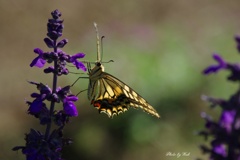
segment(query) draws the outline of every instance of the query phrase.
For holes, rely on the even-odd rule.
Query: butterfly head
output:
[[[104,71],[104,67],[101,62],[96,62],[95,65],[94,69],[95,68],[97,68],[99,70]]]
[[[96,62],[94,67],[92,69],[89,62],[88,65],[88,70],[90,79],[98,79],[99,75],[100,77],[101,75],[104,71],[104,67],[100,62]]]

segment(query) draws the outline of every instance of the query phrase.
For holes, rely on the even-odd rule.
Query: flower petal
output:
[[[34,51],[35,53],[41,56],[43,53],[43,51],[39,48],[35,48]]]
[[[43,102],[41,100],[37,99],[35,99],[31,104],[28,110],[29,114],[30,114],[34,115],[40,113],[40,111],[41,111],[43,106]]]
[[[84,58],[85,56],[85,54],[83,53],[78,53],[76,54],[71,57],[73,60],[73,61],[79,58]]]
[[[57,47],[59,48],[63,48],[68,42],[68,40],[66,39],[61,40],[59,43],[58,41]]]
[[[44,41],[46,45],[50,48],[53,48],[54,47],[54,43],[51,39],[47,38],[44,38]]]
[[[71,95],[67,96],[64,100],[65,101],[73,101],[74,102],[78,100],[78,97],[73,95]]]
[[[83,63],[77,60],[76,60],[72,63],[75,65],[77,69],[82,69],[80,70],[86,71],[87,69]]]
[[[70,62],[74,65],[75,65],[77,69],[82,69],[84,71],[88,70],[87,69],[83,63],[77,60],[78,58],[82,58],[86,55],[83,53],[78,53],[70,57],[69,62]]]
[[[225,61],[221,58],[221,56],[217,54],[213,54],[213,58],[219,63],[216,65],[212,65],[206,68],[203,72],[205,74],[215,73],[222,69],[225,69],[227,65]]]
[[[76,107],[72,101],[68,101],[63,104],[64,106],[64,110],[67,115],[72,116],[78,116],[78,112]]]
[[[45,65],[46,61],[39,56],[37,57],[31,62],[30,67],[36,66],[37,67],[41,68]]]
[[[41,68],[43,67],[46,62],[43,58],[43,51],[39,48],[35,48],[34,51],[37,55],[38,53],[38,57],[37,57],[32,61],[30,65],[31,67],[35,66]]]
[[[223,126],[224,130],[225,128],[227,132],[230,133],[232,129],[232,123],[234,122],[234,118],[236,114],[236,111],[234,110],[225,110],[227,111],[223,111],[222,116],[221,114],[220,122],[219,122],[222,128]]]

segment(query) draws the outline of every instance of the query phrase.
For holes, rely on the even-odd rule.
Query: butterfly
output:
[[[93,106],[98,109],[99,113],[103,113],[107,114],[110,119],[115,115],[118,115],[126,111],[130,108],[140,108],[144,111],[150,114],[159,118],[160,116],[154,108],[143,98],[131,88],[119,79],[108,73],[104,72],[104,67],[102,63],[100,52],[100,42],[98,30],[96,22],[94,25],[96,30],[97,40],[97,61],[95,62],[95,66],[91,69],[91,63],[87,61],[87,65],[89,77],[88,94],[88,98]]]

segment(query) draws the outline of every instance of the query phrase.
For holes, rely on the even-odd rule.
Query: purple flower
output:
[[[63,88],[59,87],[57,89],[57,94],[63,103],[63,108],[64,114],[61,113],[60,114],[64,116],[65,113],[67,115],[71,117],[74,116],[78,116],[78,112],[76,107],[74,103],[75,102],[78,100],[78,97],[68,93],[70,93],[70,86],[67,86]]]
[[[213,54],[213,58],[219,63],[216,65],[211,65],[204,70],[203,73],[206,75],[213,73],[217,73],[219,71],[224,69],[226,70],[230,70],[231,74],[228,76],[228,80],[235,81],[240,81],[240,64],[234,64],[228,63],[223,60],[220,55],[216,54]]]
[[[46,85],[42,84],[43,83],[30,82],[28,83],[36,85],[37,88],[40,92],[40,94],[36,93],[33,93],[32,92],[31,97],[34,98],[44,101],[45,99],[49,99],[51,97],[52,93],[52,92],[51,88]]]
[[[78,99],[78,97],[73,95],[69,95],[63,100],[65,101],[69,101],[76,102]]]
[[[73,95],[70,95],[66,97],[63,101],[63,107],[66,114],[70,116],[78,116],[78,112],[76,107],[74,103],[72,103],[78,100],[78,99],[77,97]]]
[[[30,105],[29,110],[28,108],[28,113],[34,115],[35,115],[39,114],[45,105],[41,99],[35,99]]]
[[[68,42],[68,40],[66,39],[61,40],[59,43],[58,41],[57,47],[59,48],[63,48]]]
[[[19,146],[14,148],[14,150],[21,149],[22,149],[23,154],[25,154],[27,160],[42,160],[49,159],[62,160],[61,155],[61,151],[63,143],[67,144],[71,142],[67,139],[62,140],[62,130],[61,128],[57,130],[54,130],[47,141],[44,139],[44,135],[38,131],[32,129],[31,128],[30,133],[26,134],[26,139],[25,137],[26,142],[26,146]]]
[[[55,19],[59,19],[61,16],[62,15],[60,11],[56,10],[54,10],[51,14],[54,20]]]
[[[45,44],[49,47],[47,48],[54,48],[54,41],[48,38],[44,38],[44,40]]]
[[[70,57],[69,63],[70,62],[74,65],[75,65],[77,69],[83,69],[81,70],[86,71],[87,70],[85,66],[82,62],[81,62],[76,59],[82,58],[86,55],[83,53],[78,53]]]
[[[231,133],[232,131],[232,124],[233,124],[236,113],[236,110],[227,110],[223,111],[221,116],[220,119],[219,123],[222,128],[225,128],[228,133]]]
[[[218,141],[214,141],[212,142],[213,152],[211,157],[214,159],[216,158],[214,158],[217,154],[218,156],[223,158],[227,156],[226,146],[223,144],[216,142]]]
[[[44,100],[48,97],[47,96],[43,91],[43,94],[34,93],[30,96],[36,99],[32,101],[34,102],[30,102],[28,100],[27,103],[29,106],[28,113],[34,116],[40,120],[40,124],[44,125],[48,123],[49,123],[50,119],[49,110],[47,108],[45,102],[44,104]]]
[[[217,54],[213,54],[213,58],[219,63],[216,65],[212,65],[205,69],[203,72],[205,74],[215,73],[222,69],[225,69],[227,65],[226,65],[225,61],[221,58],[221,56]]]
[[[60,87],[59,87],[56,89],[58,97],[59,97],[62,102],[64,102],[64,100],[70,93],[70,86],[66,86],[62,88]]]
[[[44,73],[54,73],[55,71],[54,67],[52,66],[49,67],[44,69]]]
[[[32,61],[30,65],[31,67],[35,66],[40,68],[44,67],[44,66],[46,62],[45,58],[44,60],[43,58],[43,54],[44,54],[42,50],[38,48],[35,48],[34,51],[37,55],[38,53],[38,57],[37,57]]]
[[[54,121],[57,126],[63,126],[67,123],[69,122],[69,117],[71,117],[67,114],[66,114],[64,110],[61,110],[57,112],[54,116]]]
[[[64,107],[64,110],[67,115],[72,116],[78,116],[78,112],[76,107],[73,102],[69,101],[65,101],[67,102],[63,103]]]

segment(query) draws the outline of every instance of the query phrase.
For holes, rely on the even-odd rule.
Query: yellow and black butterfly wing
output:
[[[143,98],[132,89],[120,80],[113,76],[105,72],[101,72],[101,75],[94,81],[90,80],[89,87],[89,98],[94,107],[98,109],[100,113],[105,113],[110,117],[114,117],[112,116],[117,115],[126,111],[131,107],[136,108],[140,108],[144,110],[146,112],[159,118],[160,117],[156,110]]]

